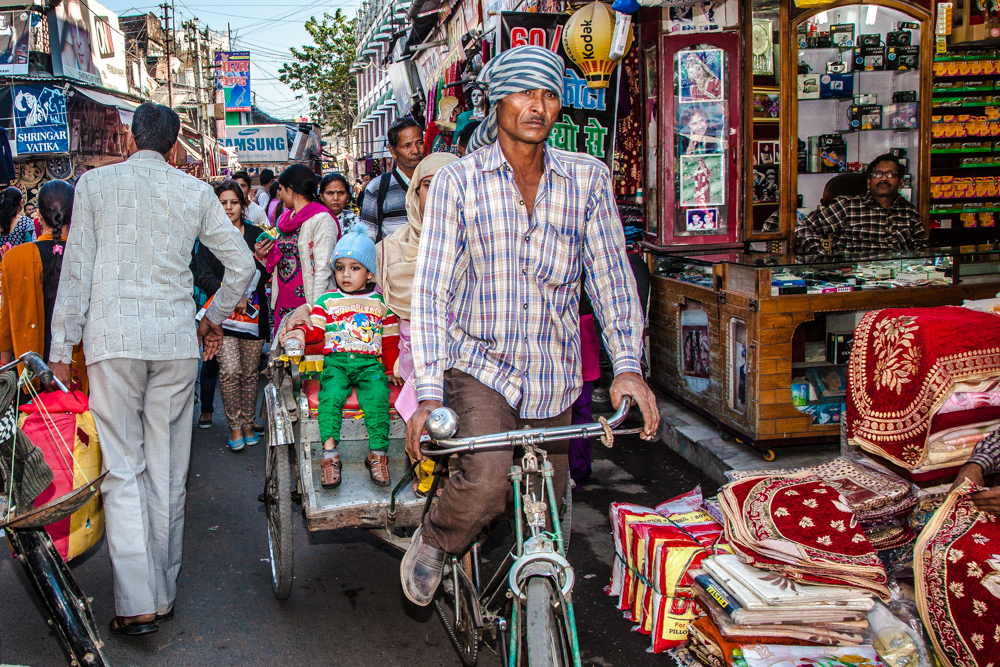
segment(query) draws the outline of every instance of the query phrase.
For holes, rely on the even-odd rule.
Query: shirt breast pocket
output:
[[[580,256],[582,243],[580,235],[575,231],[564,230],[560,231],[551,226],[542,227],[540,242],[533,249],[535,254],[536,272],[539,279],[552,286],[559,286],[578,282],[580,274],[581,260]]]

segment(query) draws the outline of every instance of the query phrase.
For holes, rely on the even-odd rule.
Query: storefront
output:
[[[996,192],[992,137],[1000,138],[1000,117],[992,103],[995,50],[973,51],[980,43],[955,39],[951,14],[936,18],[929,3],[758,0],[640,10],[638,32],[644,89],[645,241],[654,275],[650,314],[652,380],[658,387],[712,419],[721,429],[765,451],[780,445],[834,440],[839,432],[842,382],[853,328],[865,312],[884,307],[946,305],[995,295],[1000,289],[997,250],[980,244],[994,240]],[[826,185],[838,174],[863,171],[875,156],[895,154],[902,164],[900,194],[916,208],[934,251],[884,254],[862,258],[796,255],[796,224],[818,207]],[[959,37],[983,33],[962,29]]]

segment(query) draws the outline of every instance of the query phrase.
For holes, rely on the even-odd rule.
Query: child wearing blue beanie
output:
[[[398,355],[398,317],[389,310],[374,283],[376,264],[375,244],[365,233],[347,233],[337,244],[331,260],[337,289],[321,295],[311,310],[311,326],[304,325],[291,330],[286,337],[297,337],[303,344],[324,343],[324,364],[320,381],[318,422],[324,447],[321,481],[323,488],[336,488],[341,482],[341,462],[337,448],[342,424],[342,410],[352,390],[356,390],[359,404],[364,413],[370,449],[366,464],[375,485],[386,486],[390,484],[387,453],[389,444],[389,391],[386,369],[392,372]],[[393,383],[402,383],[399,378],[393,377]]]

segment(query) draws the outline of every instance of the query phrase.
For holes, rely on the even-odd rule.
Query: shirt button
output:
[[[523,306],[524,309],[527,310],[529,306],[526,302]]]
[[[518,203],[519,206],[524,206],[524,202],[523,200],[519,200]]]
[[[522,269],[522,274],[526,275],[528,273],[527,269]]]

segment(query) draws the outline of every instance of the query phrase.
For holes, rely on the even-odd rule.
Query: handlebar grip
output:
[[[41,357],[37,353],[31,352],[24,355],[22,360],[25,365],[39,380],[43,387],[48,391],[54,391],[60,389],[60,385],[56,380],[53,373]]]

